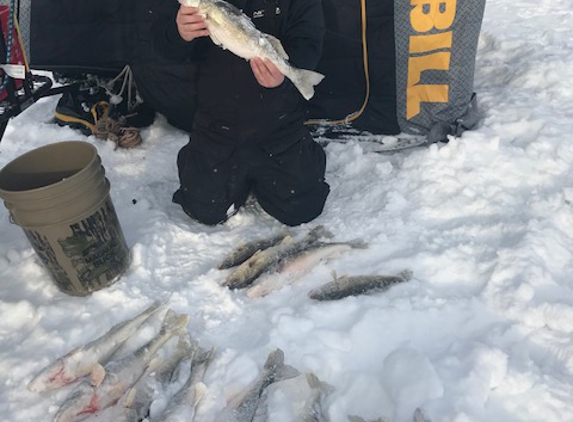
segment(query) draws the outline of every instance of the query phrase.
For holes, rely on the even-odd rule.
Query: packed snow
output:
[[[321,403],[331,422],[344,422],[353,414],[367,421],[412,422],[416,409],[434,422],[554,422],[573,421],[573,86],[570,79],[573,66],[573,12],[569,0],[489,0],[487,5],[477,53],[475,87],[482,116],[477,128],[447,142],[390,153],[371,152],[364,140],[327,144],[327,180],[332,190],[322,215],[312,222],[290,230],[297,236],[321,224],[333,233],[335,241],[361,240],[368,244],[368,249],[354,249],[312,268],[301,280],[261,298],[248,298],[243,290],[231,290],[221,285],[230,270],[216,269],[224,257],[241,243],[275,234],[284,227],[255,206],[247,206],[225,224],[209,227],[194,222],[170,199],[178,184],[175,159],[178,151],[187,141],[187,135],[171,127],[162,116],[142,132],[143,143],[133,150],[115,149],[113,144],[52,123],[57,97],[44,98],[10,121],[0,145],[0,167],[33,148],[62,140],[83,140],[96,146],[111,184],[111,196],[132,256],[129,268],[115,284],[81,299],[58,291],[19,226],[10,223],[8,211],[0,206],[0,421],[44,422],[51,419],[74,386],[38,395],[25,387],[37,372],[74,347],[91,341],[119,322],[131,318],[157,300],[166,300],[175,312],[189,314],[188,332],[205,348],[215,347],[215,355],[203,378],[206,389],[194,420],[211,422],[226,403],[260,374],[268,354],[280,347],[286,363],[303,373],[311,373],[332,388]],[[312,301],[307,292],[331,280],[333,269],[338,275],[395,274],[406,269],[413,271],[413,278],[384,291],[327,302]],[[269,421],[294,421],[288,385],[274,384],[268,395]],[[174,385],[157,392],[150,416],[160,415],[168,399],[185,380],[184,370]],[[138,333],[126,346],[133,348],[155,335],[151,327]]]

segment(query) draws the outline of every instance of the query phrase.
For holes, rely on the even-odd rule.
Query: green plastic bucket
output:
[[[9,212],[12,221],[23,229],[28,239],[56,285],[61,291],[74,296],[85,296],[112,284],[122,275],[129,265],[129,252],[110,195],[110,186],[96,148],[89,143],[78,141],[65,141],[44,146],[26,153],[6,165],[0,172],[0,196]]]

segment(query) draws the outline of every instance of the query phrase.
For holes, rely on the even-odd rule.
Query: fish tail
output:
[[[324,394],[328,394],[334,391],[334,387],[331,385],[327,383],[320,380],[315,374],[311,373],[305,373],[308,385],[313,389],[320,391]]]
[[[188,356],[192,354],[197,347],[197,343],[192,341],[190,336],[188,332],[184,332],[179,335],[178,342],[176,348],[178,356]]]
[[[275,382],[295,377],[301,373],[297,369],[291,366],[284,364],[284,353],[281,349],[277,349],[269,355],[265,364],[264,369],[274,374],[273,378],[273,382]]]
[[[402,271],[397,275],[404,281],[408,281],[412,279],[413,275],[413,271],[409,269],[406,269]]]
[[[193,365],[205,363],[207,365],[210,363],[213,358],[215,354],[215,349],[213,346],[211,349],[207,350],[200,348],[197,351],[193,359]]]
[[[345,243],[351,248],[354,249],[366,249],[370,246],[365,241],[361,240],[352,240],[348,242]]]
[[[334,236],[334,234],[323,226],[324,225],[319,225],[310,230],[308,234],[313,237],[317,239],[321,237],[332,239]]]
[[[193,359],[195,355],[199,349],[198,340],[192,340],[190,335],[188,331],[183,330],[179,334],[175,352],[172,357],[173,362],[178,362],[184,359],[189,358]],[[175,366],[168,379],[173,380],[178,372],[179,367]]]
[[[284,365],[276,369],[275,380],[277,381],[284,380],[298,376],[300,373],[297,369],[289,365]]]
[[[310,70],[302,69],[296,69],[291,76],[291,80],[295,86],[306,100],[310,100],[314,94],[314,87],[320,83],[324,79],[324,75]]]
[[[160,300],[155,301],[144,311],[138,317],[142,318],[140,322],[142,323],[146,321],[156,314],[160,311],[166,308],[169,300],[170,299]]]
[[[189,320],[189,316],[185,314],[176,314],[173,310],[169,309],[165,316],[162,324],[161,331],[164,332],[174,333],[184,328],[187,324]]]

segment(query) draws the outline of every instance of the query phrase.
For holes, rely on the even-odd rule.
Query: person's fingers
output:
[[[268,59],[265,59],[263,62],[267,73],[275,80],[282,79],[283,75],[282,73],[274,63]]]
[[[261,85],[268,88],[278,87],[284,80],[284,75],[280,71],[269,59],[263,60],[257,57],[250,59],[251,67],[255,77],[259,83]]]
[[[187,41],[190,41],[198,37],[209,35],[208,27],[207,23],[201,14],[198,13],[198,9],[194,7],[189,7],[181,6],[176,17],[176,22],[179,33],[182,38]]]
[[[261,85],[266,87],[270,82],[269,80],[269,75],[268,71],[264,65],[263,61],[259,58],[256,57],[250,60],[251,67],[255,76],[257,80]]]

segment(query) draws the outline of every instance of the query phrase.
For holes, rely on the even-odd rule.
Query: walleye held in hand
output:
[[[288,62],[289,57],[279,40],[270,34],[263,33],[257,29],[251,20],[237,8],[223,0],[178,0],[184,6],[198,8],[200,14],[204,17],[208,27],[208,34],[213,42],[223,48],[248,61],[255,58],[267,59],[274,64],[283,75],[290,80],[307,101],[314,96],[314,87],[322,81],[325,75],[309,70],[296,68]]]

